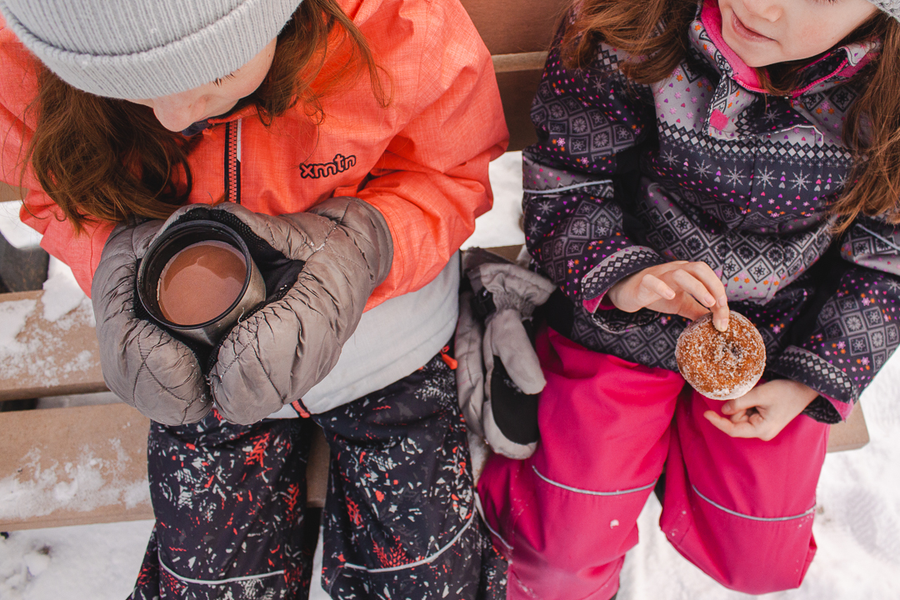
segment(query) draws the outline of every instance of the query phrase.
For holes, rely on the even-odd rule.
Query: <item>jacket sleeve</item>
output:
[[[64,218],[55,203],[42,191],[28,191],[20,213],[21,220],[42,234],[41,245],[49,254],[59,259],[71,268],[77,282],[86,295],[90,298],[93,275],[97,268],[105,244],[115,224],[108,222],[95,222],[87,224],[82,232],[77,233]]]
[[[24,186],[26,192],[20,216],[21,220],[42,234],[41,246],[51,254],[71,267],[81,288],[89,295],[92,275],[99,262],[100,253],[113,227],[112,223],[96,223],[89,226],[79,235],[63,217],[55,203],[42,190],[31,169],[26,166],[25,157],[34,127],[32,102],[36,91],[34,60],[14,37],[0,19],[0,180],[14,187]]]
[[[508,134],[490,55],[464,9],[456,2],[419,4],[429,12],[423,34],[425,47],[407,44],[418,64],[416,99],[406,125],[392,140],[358,196],[378,208],[387,220],[394,243],[394,258],[389,276],[374,292],[367,305],[367,310],[391,297],[417,290],[432,280],[474,230],[474,219],[491,208],[492,196],[488,175],[488,163],[503,153],[508,145]]]
[[[643,148],[655,141],[655,115],[649,90],[630,83],[612,67],[619,58],[612,49],[601,45],[596,65],[607,67],[606,72],[569,70],[561,62],[557,48],[552,49],[531,111],[539,141],[524,151],[524,207],[526,244],[531,255],[544,273],[557,284],[571,301],[584,307],[600,326],[611,325],[603,316],[606,311],[596,311],[603,296],[611,286],[626,276],[665,261],[654,249],[637,244],[629,234],[629,205],[638,177],[638,160]],[[656,317],[651,311],[641,311],[633,316],[632,325],[642,323]]]
[[[805,412],[817,420],[834,424],[846,418],[861,394],[900,344],[900,331],[897,324],[900,308],[900,228],[875,218],[858,218],[840,242],[840,259],[823,258],[828,274],[836,284],[816,314],[810,333],[789,346],[769,363],[768,370],[807,385],[822,394],[808,406]]]

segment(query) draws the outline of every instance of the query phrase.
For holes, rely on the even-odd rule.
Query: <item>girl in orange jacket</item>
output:
[[[502,591],[503,580],[474,510],[471,471],[452,373],[440,356],[455,326],[458,267],[453,256],[491,202],[486,165],[504,150],[507,136],[489,55],[459,2],[399,0],[167,0],[151,3],[103,0],[3,0],[0,25],[0,171],[4,180],[27,189],[21,218],[43,234],[42,247],[68,264],[94,303],[105,378],[111,390],[152,419],[149,448],[151,491],[157,523],[133,597],[292,597],[309,585],[309,557],[303,553],[305,466],[310,419],[276,419],[309,415],[325,429],[333,457],[325,519],[324,584],[333,597],[472,597]],[[241,319],[213,348],[202,348],[150,320],[135,296],[136,272],[147,248],[163,231],[197,218],[220,222],[240,232],[264,275],[267,298],[263,305]]]

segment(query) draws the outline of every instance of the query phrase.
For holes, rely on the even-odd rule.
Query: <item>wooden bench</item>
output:
[[[152,518],[146,472],[146,438],[149,421],[130,406],[120,403],[91,406],[0,412],[0,531]],[[97,343],[87,302],[62,319],[45,320],[42,290],[0,294],[0,341],[5,334],[2,329],[7,313],[23,319],[24,326],[15,336],[16,358],[0,358],[0,402],[30,398],[96,392],[106,389],[100,372]],[[562,0],[462,0],[492,53],[511,137],[510,150],[520,150],[535,139],[529,111],[557,19],[569,2]],[[857,406],[848,422],[833,427],[828,451],[856,449],[869,441],[861,409]],[[328,450],[321,436],[314,446],[309,469],[309,504],[321,507],[324,501]],[[20,198],[18,190],[0,185],[0,201]],[[496,249],[500,254],[516,255],[518,246]]]

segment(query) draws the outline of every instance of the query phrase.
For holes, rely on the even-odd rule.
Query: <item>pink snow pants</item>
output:
[[[732,438],[715,428],[702,415],[705,410],[723,405],[694,392],[677,373],[643,366],[586,349],[548,329],[538,337],[538,351],[547,381],[539,406],[540,445],[532,458],[518,462],[495,454],[488,462],[477,486],[486,521],[510,560],[508,598],[609,600],[618,590],[618,577],[626,552],[638,542],[637,519],[665,466],[665,490],[660,524],[669,541],[685,557],[725,587],[754,595],[799,586],[816,550],[812,529],[816,485],[825,456],[828,427],[802,415],[793,421],[772,441]]]

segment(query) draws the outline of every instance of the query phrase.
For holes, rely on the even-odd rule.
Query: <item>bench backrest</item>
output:
[[[510,150],[520,150],[536,139],[530,118],[531,101],[539,83],[548,48],[561,18],[571,4],[571,0],[461,0],[494,58],[494,64],[508,127],[510,131]]]

